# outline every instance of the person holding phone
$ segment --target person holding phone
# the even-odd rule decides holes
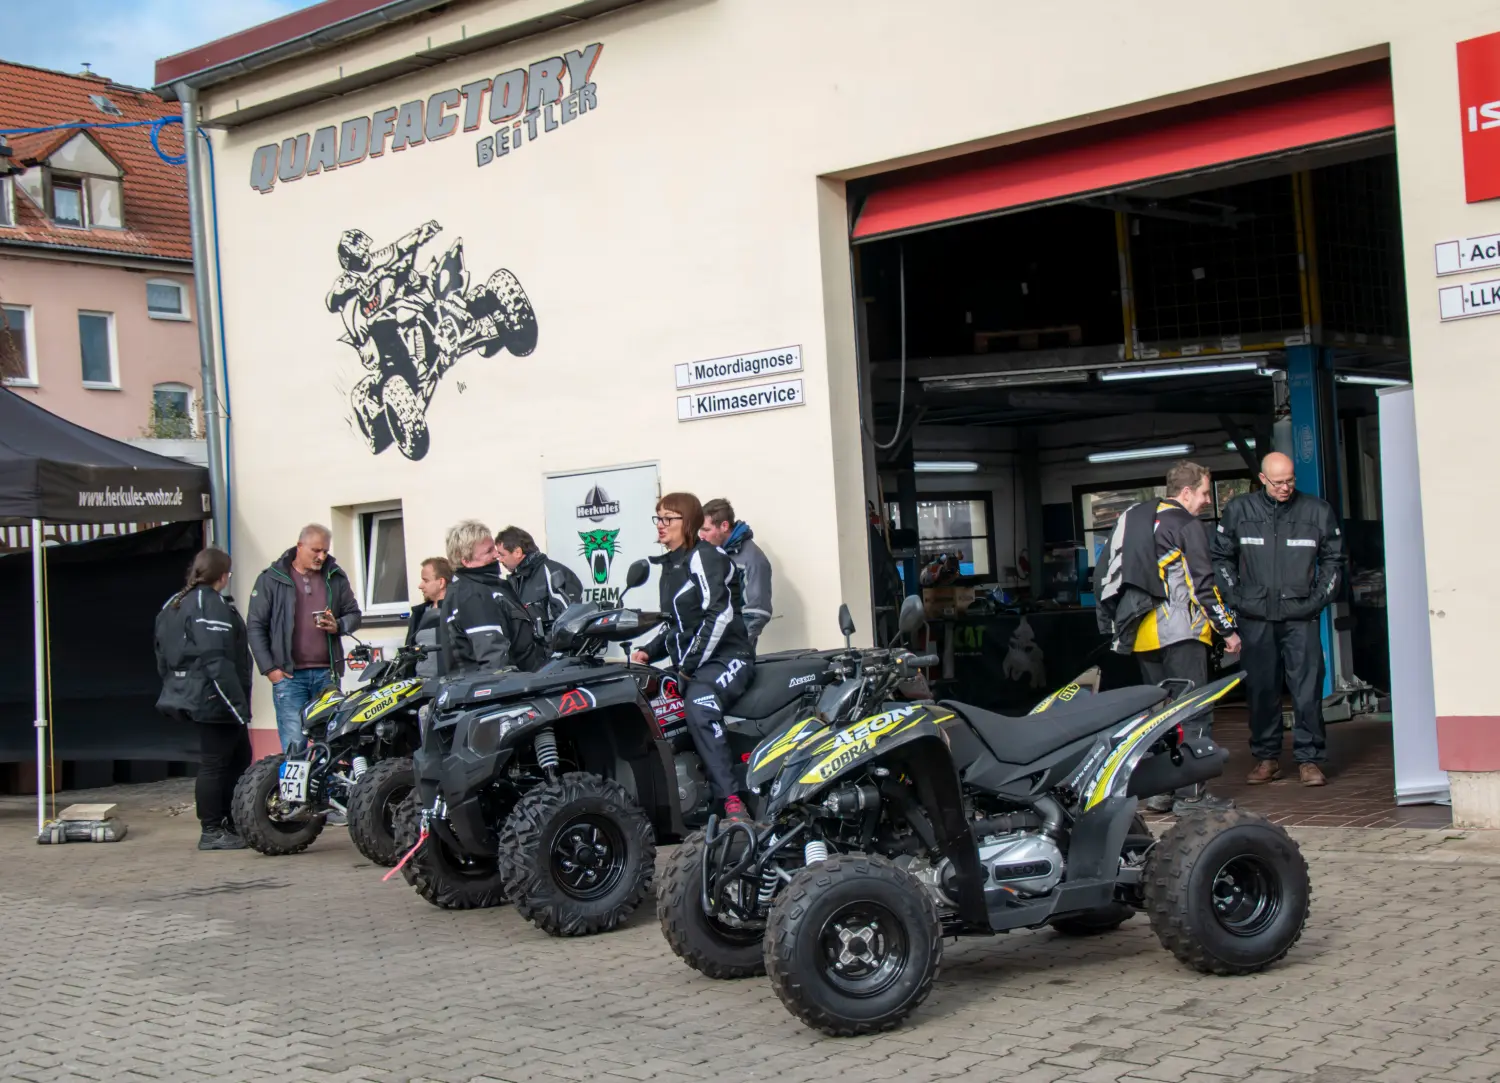
[[[659,500],[654,518],[659,541],[668,551],[651,561],[660,565],[660,606],[673,620],[656,628],[657,636],[632,652],[632,660],[642,664],[671,658],[683,680],[685,721],[709,779],[714,799],[722,801],[725,817],[739,820],[747,815],[725,734],[724,717],[752,683],[754,651],[741,614],[740,579],[736,566],[722,550],[699,539],[705,516],[700,501],[691,493],[668,493]]]
[[[330,554],[331,531],[318,523],[304,526],[296,544],[259,575],[251,594],[247,624],[250,646],[257,668],[271,682],[279,736],[283,751],[300,738],[302,708],[338,682],[344,671],[344,654],[340,637],[358,630],[363,618],[346,574]]]

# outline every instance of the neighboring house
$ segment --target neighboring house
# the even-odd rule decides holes
[[[185,169],[164,162],[152,148],[149,127],[107,130],[67,130],[5,137],[11,154],[0,157],[0,329],[24,375],[5,379],[6,385],[66,419],[116,439],[201,438],[198,343],[193,311],[192,260]],[[0,131],[75,123],[114,123],[180,115],[178,109],[150,92],[89,75],[75,76],[0,61]],[[167,153],[181,153],[181,128],[174,125],[164,130],[159,142]]]

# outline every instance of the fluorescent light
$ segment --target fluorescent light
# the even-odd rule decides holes
[[[971,461],[915,461],[914,466],[915,473],[973,473],[979,471],[979,463]]]
[[[1169,445],[1090,453],[1087,457],[1088,462],[1098,464],[1179,457],[1189,454],[1193,451],[1193,444],[1175,444]]]
[[[931,376],[919,378],[924,390],[937,392],[974,390],[992,388],[1048,385],[1085,382],[1089,375],[1086,371],[1071,371],[1018,373],[992,373],[979,372],[953,375]]]
[[[1230,451],[1238,451],[1238,445],[1233,441],[1228,441],[1225,445],[1226,449]],[[1256,440],[1253,438],[1246,438],[1244,442],[1249,449],[1254,449],[1256,446]]]
[[[1100,379],[1107,382],[1142,379],[1239,372],[1260,372],[1263,368],[1259,361],[1247,359],[1216,361],[1180,365],[1138,368],[1123,368],[1100,372]]]
[[[1405,379],[1355,374],[1335,374],[1335,380],[1339,383],[1379,387],[1395,387],[1408,385],[1410,381]]]

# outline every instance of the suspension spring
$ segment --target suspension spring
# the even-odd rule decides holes
[[[817,862],[826,861],[829,855],[827,844],[822,840],[813,839],[804,844],[804,856],[805,864],[810,866]]]
[[[351,766],[351,781],[357,783],[361,777],[365,774],[369,767],[367,758],[361,755],[358,755],[353,758]]]
[[[776,867],[772,865],[767,865],[762,874],[762,878],[757,897],[758,908],[763,911],[770,906],[772,902],[779,883],[779,878]]]
[[[555,770],[560,764],[560,757],[558,753],[556,738],[550,727],[539,732],[534,739],[534,748],[537,761],[540,768],[545,771]]]

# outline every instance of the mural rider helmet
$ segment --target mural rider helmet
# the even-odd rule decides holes
[[[363,272],[370,267],[370,255],[373,242],[369,235],[358,229],[348,229],[341,234],[338,246],[338,259],[343,269],[347,271]]]

